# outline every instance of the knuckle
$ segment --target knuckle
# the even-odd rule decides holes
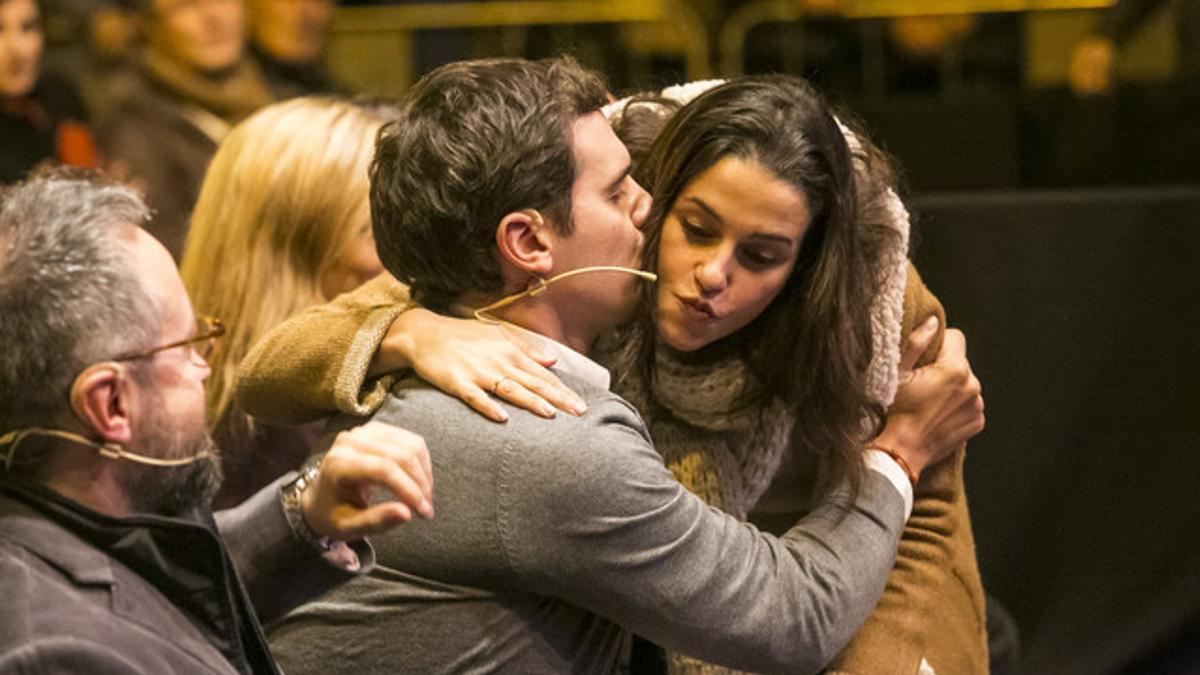
[[[326,453],[322,463],[337,462],[345,455],[351,452],[355,445],[345,441],[339,433],[337,440]]]
[[[399,466],[395,464],[390,464],[387,469],[387,479],[390,484],[395,486],[394,490],[403,491],[407,486],[406,481],[407,475],[405,471]]]

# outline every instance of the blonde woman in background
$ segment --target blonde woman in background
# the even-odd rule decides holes
[[[207,171],[193,216],[180,271],[198,314],[219,317],[228,331],[214,352],[207,394],[209,425],[224,455],[225,480],[213,508],[236,504],[278,476],[304,462],[317,435],[313,426],[284,427],[253,421],[233,402],[238,364],[258,338],[293,314],[353,289],[382,271],[371,232],[368,199],[368,170],[376,132],[387,118],[377,109],[335,99],[307,97],[268,106],[236,126],[222,142]]]

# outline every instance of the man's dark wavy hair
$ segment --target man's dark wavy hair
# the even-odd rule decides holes
[[[544,60],[494,59],[453,63],[438,68],[422,78],[406,96],[398,119],[381,129],[371,170],[370,204],[375,238],[382,263],[395,277],[410,286],[414,299],[433,309],[444,310],[466,292],[492,292],[500,290],[501,280],[495,250],[495,228],[506,214],[523,209],[538,209],[558,232],[570,233],[571,190],[575,177],[571,127],[578,117],[601,109],[608,97],[601,79],[567,56]]]

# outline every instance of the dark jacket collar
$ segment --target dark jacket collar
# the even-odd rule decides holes
[[[246,673],[278,673],[245,593],[207,510],[181,518],[142,515],[126,518],[115,518],[96,513],[43,487],[4,476],[0,478],[0,494],[8,497],[18,506],[5,510],[8,517],[28,517],[28,522],[8,533],[13,540],[83,584],[112,584],[114,579],[109,555],[136,572],[178,607],[238,671]],[[60,528],[90,544],[92,548],[62,545],[68,536]]]
[[[62,572],[76,585],[113,585],[115,578],[109,556],[96,548],[80,546],[76,537],[17,495],[10,493],[5,480],[0,486],[0,492],[13,498],[0,502],[0,519],[20,519],[20,526],[4,527],[4,537],[12,541]]]

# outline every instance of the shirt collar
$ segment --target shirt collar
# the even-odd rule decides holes
[[[579,378],[592,385],[608,390],[611,383],[611,376],[608,370],[598,363],[588,357],[557,341],[506,321],[505,326],[513,329],[522,337],[556,358],[555,368],[559,370]]]

